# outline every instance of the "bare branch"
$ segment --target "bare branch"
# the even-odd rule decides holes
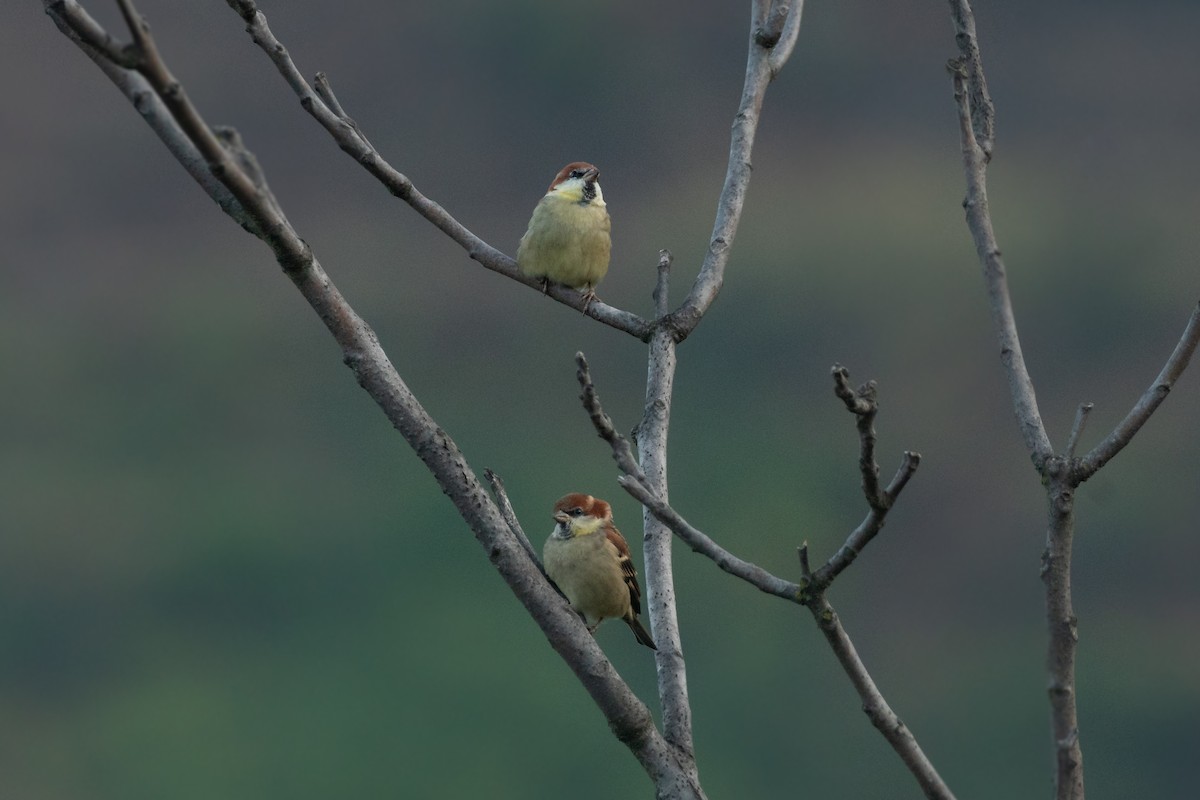
[[[655,315],[657,320],[661,320],[669,313],[669,292],[670,274],[673,261],[673,257],[669,250],[662,249],[659,254],[656,285],[653,294],[653,300],[655,308]]]
[[[1090,452],[1082,458],[1074,472],[1075,483],[1081,483],[1089,478],[1123,449],[1164,400],[1176,381],[1187,367],[1200,341],[1200,303],[1193,310],[1181,338],[1157,377],[1126,416],[1107,437]]]
[[[1086,425],[1087,420],[1090,413],[1093,409],[1093,403],[1081,403],[1077,409],[1076,415],[1068,440],[1064,454],[1066,459],[1073,459],[1075,454],[1079,439]]]
[[[1048,634],[1047,653],[1048,690],[1055,752],[1055,778],[1056,800],[1084,800],[1084,777],[1078,724],[1075,667],[1078,639],[1078,621],[1073,608],[1071,588],[1071,572],[1074,526],[1074,487],[1064,459],[1054,458],[1048,464],[1048,529],[1041,574],[1045,587]]]
[[[482,487],[454,442],[431,418],[396,372],[369,326],[350,307],[267,193],[265,180],[246,174],[248,152],[222,142],[201,118],[167,68],[130,0],[122,0],[122,9],[134,28],[138,51],[138,69],[170,113],[175,127],[185,134],[223,185],[234,195],[255,229],[342,348],[343,358],[361,384],[429,469],[486,551],[491,562],[601,709],[615,735],[630,748],[656,785],[661,796],[704,798],[690,760],[685,760],[658,732],[648,709],[625,684],[579,618],[536,570],[535,562]],[[70,10],[79,8],[68,0],[43,0],[55,23],[76,33],[68,36],[95,60],[104,54],[92,47],[72,27]],[[104,70],[112,77],[121,73]]]
[[[783,23],[778,42],[773,45],[769,58],[772,80],[778,75],[792,54],[798,38],[803,9],[803,0],[775,0],[771,16],[783,16]]]
[[[708,250],[699,273],[685,301],[671,316],[676,340],[681,342],[693,331],[714,301],[723,284],[724,273],[745,201],[752,170],[751,155],[767,86],[783,66],[791,52],[799,31],[803,3],[799,0],[792,0],[779,39],[773,44],[768,44],[772,36],[760,34],[769,26],[778,25],[779,14],[771,18],[770,2],[752,2],[751,32],[744,86],[733,126],[726,177],[720,197]]]
[[[734,556],[688,522],[661,497],[649,488],[633,460],[628,442],[618,433],[601,405],[584,355],[577,353],[578,377],[582,390],[581,399],[599,435],[609,443],[616,461],[625,474],[619,478],[620,485],[694,551],[706,556],[726,572],[741,579],[764,592],[808,607],[863,701],[868,716],[913,774],[928,798],[952,800],[953,796],[910,732],[890,708],[874,683],[824,594],[834,577],[849,564],[857,553],[882,527],[887,508],[874,509],[834,559],[815,574],[810,570],[807,541],[798,548],[803,582],[798,584],[779,578],[758,566]],[[919,463],[919,455],[906,452],[904,463],[883,494],[889,508]],[[867,403],[847,388],[845,370],[840,370],[839,393],[844,386],[849,394],[848,406],[864,413],[874,413],[874,402]]]
[[[647,483],[646,478],[634,457],[628,441],[616,431],[611,419],[603,409],[590,374],[590,368],[585,355],[581,352],[577,352],[575,358],[577,366],[577,378],[582,390],[580,398],[599,436],[611,445],[613,458],[622,472],[635,477],[639,483]]]
[[[794,602],[799,602],[800,585],[776,576],[756,564],[743,560],[723,548],[701,531],[690,524],[669,505],[653,494],[633,476],[625,475],[618,480],[621,486],[644,506],[694,551],[710,559],[722,570],[748,583],[763,592]]]
[[[189,174],[226,214],[250,233],[258,235],[253,221],[230,191],[213,174],[203,156],[179,125],[145,78],[130,68],[138,60],[135,50],[118,48],[115,41],[85,10],[72,0],[55,0],[44,4],[47,14],[63,34],[78,46],[120,90],[140,114],[142,118]]]
[[[46,11],[55,21],[59,28],[77,43],[86,45],[85,52],[91,50],[97,52],[89,54],[98,64],[105,60],[113,66],[131,70],[138,65],[140,54],[135,47],[124,45],[100,26],[85,10],[72,0],[59,0],[46,5]]]
[[[979,49],[973,12],[968,0],[951,0],[950,5],[956,40],[961,56],[961,67],[964,71],[969,94],[968,101],[973,137],[980,149],[985,163],[991,159],[995,136],[995,117],[994,106],[989,93],[982,65],[981,53]]]
[[[421,193],[409,178],[394,168],[378,153],[337,101],[326,76],[318,74],[318,90],[311,88],[292,60],[287,50],[271,31],[265,17],[252,0],[227,0],[228,4],[248,23],[246,29],[253,41],[266,53],[307,111],[324,127],[341,149],[352,157],[380,182],[391,194],[404,201],[466,251],[469,257],[491,270],[543,293],[542,280],[525,276],[518,269],[515,260],[485,242],[465,227],[444,208]],[[643,341],[649,341],[652,330],[650,322],[634,314],[586,297],[578,291],[556,284],[550,284],[544,293],[555,300],[571,307],[602,323],[623,331]]]
[[[602,408],[592,380],[586,359],[582,353],[577,353],[578,377],[582,390],[581,401],[600,437],[610,445],[613,457],[625,477],[618,479],[621,486],[675,533],[684,542],[695,551],[711,559],[723,570],[746,581],[762,591],[796,602],[799,586],[775,576],[758,566],[734,556],[690,524],[647,486],[648,481],[634,458],[628,441],[616,431],[610,418]]]
[[[861,553],[866,546],[883,528],[888,513],[896,497],[906,484],[919,465],[921,457],[919,453],[905,451],[901,465],[885,493],[888,498],[886,504],[871,508],[866,517],[850,534],[844,543],[832,557],[813,575],[813,586],[817,589],[822,590],[830,585]]]
[[[814,618],[842,667],[850,679],[862,702],[862,707],[874,727],[881,733],[917,780],[926,797],[932,800],[953,800],[954,796],[922,750],[911,732],[890,707],[872,679],[833,608],[822,596],[807,604]]]
[[[505,489],[502,479],[490,469],[484,469],[484,476],[491,489],[501,516],[531,560],[548,580],[541,560],[519,522]]]
[[[862,477],[862,489],[870,507],[886,510],[886,500],[881,491],[879,483],[879,468],[874,456],[876,433],[874,429],[874,420],[878,410],[877,399],[877,386],[873,380],[864,384],[856,391],[850,388],[848,371],[840,365],[834,365],[831,371],[834,379],[835,393],[845,404],[847,409],[856,416],[861,445],[859,464]]]
[[[952,0],[951,5],[957,27],[956,39],[962,56],[948,63],[953,79],[954,95],[958,107],[960,136],[967,187],[967,193],[963,203],[967,221],[983,271],[993,321],[1018,423],[1027,448],[1039,471],[1053,452],[1037,404],[1036,395],[1022,352],[1007,282],[1005,268],[992,226],[986,188],[986,163],[990,159],[994,126],[994,116],[984,80],[971,9],[967,0]]]
[[[950,0],[960,57],[949,62],[958,110],[960,137],[967,187],[964,207],[981,265],[1017,420],[1036,469],[1046,483],[1050,512],[1043,573],[1046,591],[1051,716],[1056,745],[1055,787],[1057,800],[1083,800],[1083,766],[1078,734],[1074,666],[1077,638],[1071,598],[1070,576],[1073,529],[1073,484],[1066,458],[1055,457],[1038,410],[1035,392],[1022,354],[1002,260],[991,223],[986,190],[986,165],[991,156],[994,138],[994,111],[987,91],[976,34],[973,14],[968,0]],[[1081,411],[1068,448],[1074,447],[1086,413]]]
[[[643,509],[643,549],[647,582],[647,609],[657,650],[655,655],[657,668],[658,691],[662,708],[662,727],[664,738],[689,757],[695,758],[691,706],[688,698],[687,677],[674,584],[670,529],[648,511]],[[665,501],[668,497],[667,446],[676,362],[676,344],[670,326],[658,324],[648,344],[648,367],[644,411],[638,426],[638,456],[645,486]],[[670,256],[660,256],[657,306],[665,309]]]
[[[834,381],[834,391],[851,413],[855,414],[860,440],[859,466],[862,477],[862,489],[869,508],[867,516],[849,536],[843,545],[812,577],[812,591],[820,593],[856,559],[863,549],[882,529],[888,512],[920,463],[920,453],[905,451],[901,465],[886,489],[881,489],[879,481],[879,468],[874,455],[876,440],[874,420],[878,411],[877,388],[874,381],[869,381],[855,390],[850,387],[848,370],[840,365],[834,365],[831,371]]]
[[[802,576],[805,580],[806,584],[810,583],[812,575],[809,558],[809,546],[806,539],[797,550],[801,566],[801,572]]]

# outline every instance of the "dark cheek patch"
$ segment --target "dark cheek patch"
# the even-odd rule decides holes
[[[590,182],[585,182],[583,190],[583,199],[585,202],[589,202],[595,199],[596,195],[595,181],[588,181]]]

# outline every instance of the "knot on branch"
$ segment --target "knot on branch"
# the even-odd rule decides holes
[[[835,385],[834,389],[835,393],[843,402],[849,411],[860,417],[874,414],[878,411],[877,396],[877,385],[874,379],[863,384],[856,390],[850,386],[848,370],[839,364],[835,364],[831,371]]]
[[[245,21],[250,22],[258,10],[254,0],[226,0],[228,6]]]
[[[966,62],[965,57],[959,56],[948,59],[946,63],[946,68],[953,78],[960,78],[965,81],[967,77]],[[961,86],[956,81],[956,88],[965,88],[965,85]]]
[[[787,0],[782,0],[773,3],[763,24],[754,30],[754,42],[765,49],[773,49],[780,41],[785,23],[791,11],[791,3]]]

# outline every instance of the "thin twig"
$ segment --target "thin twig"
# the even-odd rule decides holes
[[[790,5],[784,12],[784,21],[779,41],[772,47],[769,59],[772,80],[778,75],[792,54],[798,39],[803,10],[803,0],[791,0]],[[782,7],[789,4],[783,0],[775,0],[774,7]]]
[[[46,5],[48,15],[61,32],[81,49],[127,98],[175,159],[228,216],[251,234],[258,236],[259,232],[252,218],[227,188],[214,175],[203,156],[176,121],[145,78],[130,68],[136,63],[137,55],[132,49],[123,49],[85,10],[72,0],[54,0]]]
[[[507,525],[530,558],[542,573],[546,575],[544,567],[539,556],[524,531],[516,515],[501,478],[490,469],[484,469],[484,476],[491,489],[501,515]]]
[[[722,570],[748,583],[763,592],[793,602],[799,602],[799,594],[801,587],[797,584],[776,576],[759,566],[736,556],[726,550],[701,531],[690,524],[674,509],[651,492],[633,476],[626,475],[617,479],[621,486],[682,540],[689,548],[711,560]]]
[[[1094,407],[1092,403],[1082,403],[1078,406],[1075,418],[1064,453],[1065,458],[1068,460],[1073,459],[1079,440],[1086,425],[1087,420]]]
[[[888,513],[896,497],[914,473],[919,465],[921,457],[919,453],[905,451],[901,464],[884,494],[891,498],[886,504],[871,507],[863,521],[851,532],[843,544],[827,562],[813,574],[813,585],[815,590],[824,590],[852,563],[883,528]]]
[[[1200,341],[1200,303],[1193,310],[1181,338],[1159,374],[1126,416],[1109,435],[1081,460],[1074,473],[1076,484],[1085,481],[1123,449],[1164,400],[1176,381],[1187,367]]]
[[[657,279],[652,299],[654,303],[656,320],[662,320],[667,314],[669,310],[669,293],[670,275],[673,262],[673,257],[669,250],[664,249],[659,251],[659,258],[657,272]]]
[[[995,137],[995,111],[982,66],[982,60],[977,38],[974,16],[968,0],[951,0],[950,4],[956,37],[969,94],[967,101],[969,106],[973,139],[979,147],[985,164],[991,160]]]
[[[874,381],[869,381],[855,390],[850,387],[848,371],[840,365],[833,365],[834,392],[844,403],[847,409],[856,416],[856,426],[859,432],[861,449],[859,462],[864,496],[871,507],[886,511],[886,499],[881,491],[879,483],[879,467],[875,460],[874,453],[877,437],[874,427],[874,420],[878,410],[877,397],[877,387]]]

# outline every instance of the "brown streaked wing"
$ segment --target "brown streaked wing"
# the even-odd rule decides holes
[[[618,561],[622,570],[623,577],[629,591],[632,608],[635,614],[641,614],[641,592],[637,577],[636,569],[631,557],[627,542],[617,529],[611,524],[606,527],[606,539],[617,549]]]

